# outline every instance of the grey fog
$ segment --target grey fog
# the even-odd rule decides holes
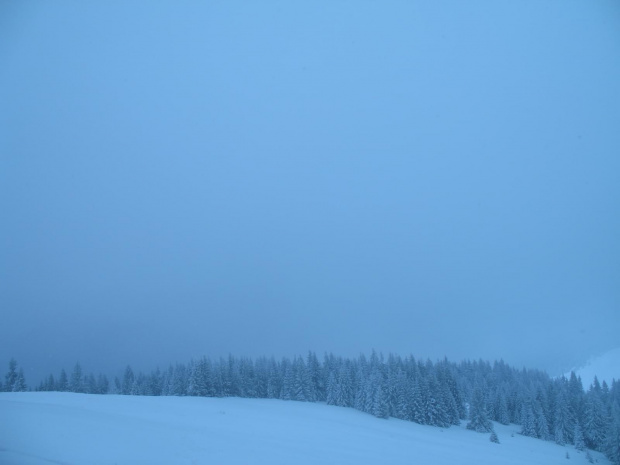
[[[617,1],[343,1],[293,2],[272,0],[188,2],[1,2],[0,15],[0,363],[15,357],[31,382],[80,362],[86,371],[116,374],[128,364],[141,371],[200,356],[295,356],[312,352],[354,356],[374,350],[431,359],[502,359],[511,364],[561,373],[592,355],[620,346],[620,6]]]

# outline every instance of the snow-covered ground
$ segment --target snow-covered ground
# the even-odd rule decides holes
[[[149,397],[36,392],[32,393],[0,393],[0,464],[63,464],[270,464],[302,465],[307,464],[431,464],[435,465],[474,464],[575,465],[588,463],[584,454],[570,448],[518,435],[519,426],[495,425],[501,444],[490,443],[488,434],[478,434],[461,427],[441,429],[393,419],[381,420],[352,409],[290,401],[231,398]],[[609,463],[602,455],[592,452],[600,465]]]
[[[595,357],[592,357],[584,366],[572,369],[577,375],[581,377],[583,386],[587,390],[596,376],[601,384],[605,380],[610,386],[612,379],[620,380],[620,347],[618,347]],[[570,376],[570,372],[564,375],[568,378]]]

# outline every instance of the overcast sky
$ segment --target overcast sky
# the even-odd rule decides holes
[[[0,11],[0,364],[15,356],[30,380],[80,361],[86,371],[116,373],[128,363],[142,371],[203,355],[294,356],[311,350],[349,356],[372,350],[425,357],[504,359],[509,363],[554,371],[620,343],[620,3],[611,0],[547,1],[228,1],[193,2],[1,2]]]

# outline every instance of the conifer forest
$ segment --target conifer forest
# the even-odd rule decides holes
[[[571,444],[578,450],[591,449],[605,453],[614,464],[620,464],[620,381],[615,380],[609,385],[596,379],[586,391],[573,371],[569,377],[552,378],[544,372],[536,370],[516,369],[503,362],[469,361],[454,363],[446,359],[436,362],[392,355],[385,358],[373,351],[369,358],[363,355],[353,359],[327,355],[321,360],[311,351],[306,357],[284,358],[239,358],[231,356],[214,360],[206,357],[185,364],[179,363],[164,370],[157,369],[149,373],[134,372],[128,365],[121,376],[111,381],[104,375],[85,374],[78,362],[69,374],[63,369],[56,377],[52,374],[35,389],[41,391],[63,391],[94,394],[268,398],[307,402],[323,402],[329,405],[353,408],[383,419],[391,417],[437,427],[446,428],[467,420],[467,428],[482,433],[491,433],[491,439],[497,441],[492,421],[518,424],[523,435],[564,445]],[[4,391],[27,391],[23,371],[17,369],[16,361],[12,359],[2,387]]]

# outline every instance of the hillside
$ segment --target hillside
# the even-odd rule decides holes
[[[528,465],[587,464],[586,456],[569,447],[518,435],[519,426],[494,424],[501,444],[490,443],[488,434],[478,434],[461,427],[443,429],[395,419],[381,420],[353,409],[301,402],[263,399],[126,396],[42,392],[38,393],[0,393],[0,463],[25,465],[44,464],[263,464],[409,464],[413,463],[438,465],[458,463]],[[591,452],[601,465],[610,463],[600,454]],[[568,451],[570,462],[565,461]]]
[[[620,380],[620,346],[602,354],[591,358],[587,363],[582,366],[573,369],[577,375],[581,377],[584,388],[587,390],[596,376],[601,384],[605,380],[609,386],[613,379]],[[571,374],[569,373],[567,377]]]

